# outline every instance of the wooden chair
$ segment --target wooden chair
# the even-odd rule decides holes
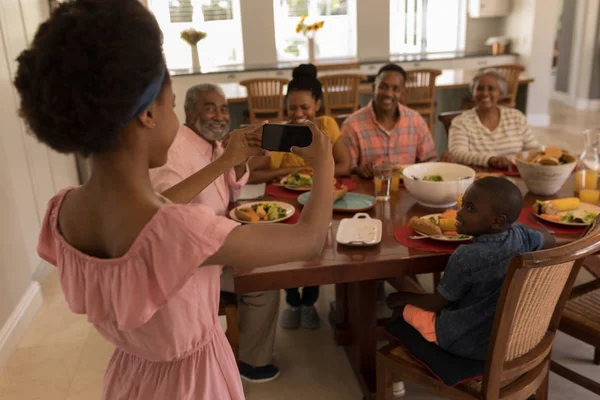
[[[595,365],[600,365],[600,277],[597,276],[598,279],[578,286],[573,289],[570,299],[567,303],[559,326],[559,330],[594,347],[595,351],[593,361]],[[591,391],[600,396],[600,382],[592,380],[562,365],[555,361],[551,361],[551,370],[557,374]]]
[[[406,88],[406,103],[407,107],[414,109],[427,119],[430,132],[433,132],[435,120],[435,92],[436,88],[435,83],[436,77],[441,74],[441,70],[431,69],[416,69],[407,71]]]
[[[339,114],[352,113],[358,109],[359,105],[359,93],[360,83],[367,78],[361,74],[336,74],[334,75],[328,75],[320,77],[319,80],[323,85],[324,105],[326,115],[335,116]]]
[[[512,64],[505,65],[501,65],[492,67],[502,74],[507,82],[507,92],[505,96],[501,99],[499,103],[506,106],[511,107],[516,107],[516,100],[519,83],[519,76],[525,69],[524,65]],[[480,71],[485,70],[483,67]]]
[[[443,124],[446,133],[449,137],[449,130],[453,119],[458,116],[462,114],[463,110],[459,111],[452,111],[448,112],[440,113],[438,117],[439,121]]]
[[[600,250],[600,230],[597,219],[589,234],[571,244],[553,249],[519,255],[513,258],[502,287],[491,334],[484,375],[482,381],[473,381],[448,388],[406,351],[394,345],[384,346],[377,354],[377,400],[391,399],[393,382],[407,380],[428,388],[450,399],[507,399],[526,399],[535,393],[537,400],[546,400],[548,393],[548,375],[551,349],[564,307],[567,302],[572,287],[584,258]]]
[[[241,81],[240,84],[246,87],[247,91],[249,114],[249,123],[255,123],[260,122],[266,118],[272,119],[274,121],[282,121],[284,118],[284,111],[283,107],[284,101],[284,97],[283,90],[289,81],[283,78],[260,78]]]
[[[239,361],[240,331],[237,316],[237,296],[233,293],[222,291],[220,293],[219,311],[218,314],[220,316],[224,315],[226,317],[227,327],[226,336],[234,354],[236,362]]]
[[[341,131],[342,126],[344,122],[351,114],[339,114],[335,116],[336,123]]]
[[[524,65],[512,64],[505,65],[502,65],[490,67],[482,68],[478,71],[483,71],[487,69],[494,69],[504,76],[504,77],[507,82],[507,93],[499,102],[500,105],[511,107],[516,107],[516,100],[519,83],[519,76],[525,69]],[[461,105],[461,110],[466,110],[475,106],[475,103],[472,98],[464,99]]]

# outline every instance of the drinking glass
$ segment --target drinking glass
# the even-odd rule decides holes
[[[575,175],[574,190],[576,194],[583,190],[594,190],[598,188],[598,171],[593,170],[589,169],[577,171]]]
[[[390,197],[390,191],[391,181],[392,169],[389,163],[381,163],[373,166],[374,180],[375,192],[375,196],[378,201],[388,201]]]
[[[400,164],[392,166],[391,177],[391,184],[390,191],[395,192],[399,190],[399,186],[400,180],[402,176],[402,168]]]

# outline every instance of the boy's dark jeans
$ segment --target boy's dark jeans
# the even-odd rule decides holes
[[[285,289],[286,293],[286,303],[293,307],[300,307],[301,305],[308,306],[313,306],[316,302],[319,296],[319,286],[311,286],[309,287],[304,287],[302,290],[302,295],[300,295],[299,288]]]

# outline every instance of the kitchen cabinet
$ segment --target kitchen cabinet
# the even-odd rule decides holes
[[[469,0],[469,16],[472,18],[501,17],[508,16],[510,12],[510,0]]]

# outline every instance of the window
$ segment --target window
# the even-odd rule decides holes
[[[465,0],[390,0],[390,51],[392,55],[412,53],[460,51],[464,49],[466,22],[466,9]]]
[[[315,34],[315,58],[320,59],[352,57],[356,57],[356,0],[274,0],[275,32],[278,61],[303,61],[308,59],[307,40],[302,34],[296,33],[295,29],[297,24],[302,16],[307,16],[306,22],[310,24],[317,21],[324,21],[324,27]]]
[[[198,43],[198,50],[201,67],[213,67],[227,65],[243,64],[244,61],[240,11],[240,0],[149,0],[149,7],[156,17],[163,32],[164,38],[164,49],[168,67],[172,69],[187,69],[192,67],[192,58],[190,46],[180,37],[182,31],[191,28],[207,33],[207,37]]]

